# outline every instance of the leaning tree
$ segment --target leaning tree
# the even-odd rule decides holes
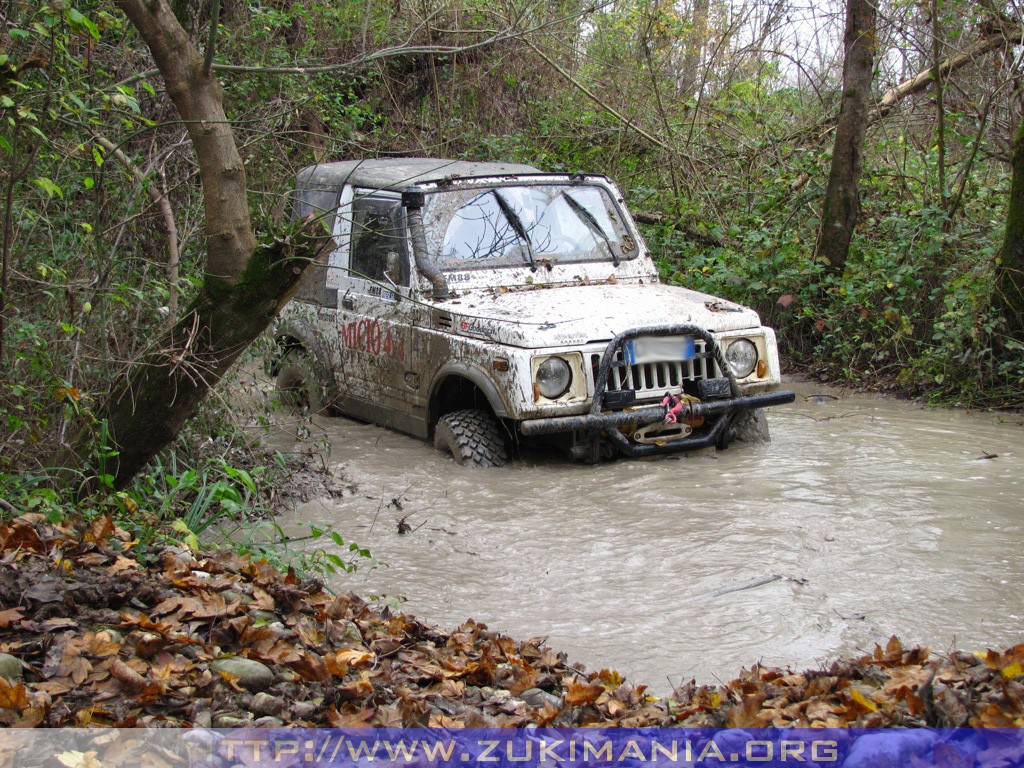
[[[327,239],[314,227],[289,236],[256,233],[249,212],[246,174],[224,106],[222,90],[213,69],[213,34],[205,55],[193,44],[166,0],[115,0],[150,49],[171,100],[187,129],[198,164],[205,206],[205,270],[198,295],[165,334],[155,342],[143,356],[115,380],[97,415],[116,453],[106,464],[116,487],[123,487],[148,461],[173,440],[212,386],[218,382],[237,358],[266,327],[296,289],[303,270]],[[75,443],[79,463],[86,463],[94,437],[92,429],[84,431]],[[216,16],[210,22],[215,31]]]

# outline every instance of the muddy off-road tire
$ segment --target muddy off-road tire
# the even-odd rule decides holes
[[[445,415],[438,422],[435,430],[434,445],[439,451],[451,453],[457,464],[465,466],[494,467],[504,466],[507,461],[507,452],[504,438],[499,425],[491,415],[480,410],[468,409],[453,412]]]
[[[277,374],[276,387],[279,400],[285,406],[305,415],[319,414],[325,412],[325,393],[308,354],[299,349],[292,349],[285,354]]]
[[[718,445],[719,449],[727,448],[732,442],[739,442],[749,444],[765,444],[771,442],[770,433],[765,408],[742,411],[727,429],[725,434],[719,438]]]

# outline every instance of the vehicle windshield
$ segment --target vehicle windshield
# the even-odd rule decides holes
[[[546,265],[600,261],[617,262],[635,257],[637,250],[621,222],[619,213],[608,191],[596,185],[524,185],[430,193],[426,197],[424,222],[429,249],[442,269],[464,269]]]

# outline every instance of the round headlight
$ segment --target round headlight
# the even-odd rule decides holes
[[[732,342],[726,350],[725,356],[735,377],[740,380],[750,375],[755,368],[758,358],[756,345],[750,339],[739,339]]]
[[[536,375],[536,385],[540,394],[547,399],[555,399],[563,395],[569,388],[572,378],[570,366],[565,360],[559,357],[550,357],[539,365]]]

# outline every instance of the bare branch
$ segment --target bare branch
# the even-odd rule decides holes
[[[528,39],[524,39],[527,45],[542,59],[570,84],[618,120],[625,126],[631,129],[655,145],[670,152],[676,151],[672,146],[649,133],[628,118],[598,96],[575,78],[543,51]]]
[[[175,218],[167,195],[154,183],[148,183],[147,177],[127,156],[119,146],[102,136],[94,134],[94,139],[125,167],[140,187],[145,189],[147,193],[160,210],[164,228],[168,238],[168,253],[167,264],[169,288],[168,321],[173,324],[176,314],[179,255],[178,234]]]

